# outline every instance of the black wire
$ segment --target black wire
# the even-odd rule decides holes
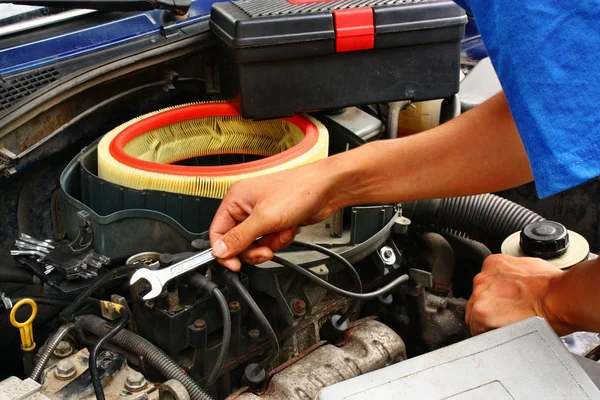
[[[227,301],[221,291],[215,287],[212,291],[213,295],[217,300],[221,309],[223,320],[223,336],[220,351],[217,360],[205,385],[205,390],[208,390],[214,383],[218,377],[227,356],[229,348],[231,336],[231,318]]]
[[[26,298],[30,298],[34,300],[34,301],[39,304],[60,307],[67,307],[71,305],[72,301],[62,298],[43,296],[45,297],[28,296],[20,297],[11,298],[11,300],[14,304],[22,299]],[[85,299],[85,304],[96,305],[100,304],[101,300],[94,298],[89,298]]]
[[[103,345],[108,342],[128,324],[130,317],[129,313],[125,307],[124,307],[119,310],[121,317],[119,322],[103,336],[98,341],[90,353],[89,360],[89,368],[91,379],[95,394],[96,400],[105,400],[105,397],[97,367],[97,360],[98,354]]]
[[[369,300],[385,294],[392,290],[401,284],[408,281],[409,277],[405,274],[399,277],[384,287],[372,292],[366,293],[357,293],[344,290],[335,286],[313,274],[313,273],[289,261],[277,256],[273,256],[273,261],[294,270],[295,271],[309,280],[331,292],[335,293],[341,296],[361,300]]]
[[[278,358],[280,349],[278,339],[273,329],[268,320],[257,304],[240,281],[238,274],[228,271],[224,272],[228,280],[236,289],[248,305],[265,331],[271,343],[273,350],[270,356],[262,360],[259,364],[259,368],[265,368],[270,360],[274,360]]]
[[[116,268],[107,273],[102,276],[75,299],[72,304],[63,310],[59,315],[62,320],[71,322],[77,310],[85,303],[87,298],[91,297],[91,295],[103,286],[109,281],[122,274],[142,267],[144,265],[133,264],[135,265],[127,265]]]
[[[301,247],[318,252],[335,259],[343,265],[349,272],[354,282],[357,293],[362,293],[362,282],[358,273],[352,264],[338,253],[326,248],[315,244],[297,241],[293,241],[293,246]],[[354,298],[350,305],[342,315],[339,323],[345,322],[355,310],[357,310],[360,304],[360,300]]]

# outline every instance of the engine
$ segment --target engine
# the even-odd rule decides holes
[[[121,67],[83,76],[79,86],[49,92],[35,114],[14,117],[0,149],[0,208],[6,217],[0,229],[1,297],[4,308],[0,397],[48,399],[315,399],[323,388],[445,347],[471,337],[464,320],[473,279],[490,253],[525,255],[518,236],[533,224],[554,224],[531,210],[494,194],[393,204],[363,204],[343,209],[319,224],[301,228],[294,244],[267,263],[243,266],[239,274],[227,271],[211,258],[207,230],[226,190],[235,181],[290,168],[359,147],[370,141],[396,137],[399,120],[416,118],[408,100],[446,99],[418,104],[415,109],[437,109],[436,124],[459,114],[459,54],[466,16],[452,1],[328,2],[293,6],[281,0],[272,15],[267,2],[248,0],[216,4],[210,28],[182,45]],[[387,38],[333,39],[332,24],[348,15],[340,4],[349,3],[373,24],[383,20]],[[553,246],[570,234],[570,245],[556,262],[564,269],[590,256],[585,238],[557,224]],[[300,18],[292,30],[276,19]],[[248,38],[232,37],[239,32],[256,35]],[[299,57],[290,60],[286,45]],[[265,21],[264,29],[251,28]],[[266,86],[266,77],[277,77]]]

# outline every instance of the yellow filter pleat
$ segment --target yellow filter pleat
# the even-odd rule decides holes
[[[182,121],[151,130],[133,139],[123,149],[128,155],[143,160],[158,163],[172,163],[177,161],[210,154],[247,154],[270,156],[280,153],[299,143],[304,137],[303,131],[295,125],[283,120],[254,121],[236,117],[222,117],[216,116]],[[140,190],[154,190],[207,197],[222,198],[231,184],[240,180],[271,173],[295,167],[328,157],[328,131],[318,120],[306,115],[317,127],[319,132],[318,139],[314,146],[304,153],[291,160],[277,166],[258,171],[234,175],[212,176],[179,176],[141,170],[124,165],[112,157],[109,150],[110,143],[123,130],[136,122],[161,112],[175,108],[173,107],[136,118],[116,128],[104,136],[98,147],[98,173],[100,178],[119,185]]]

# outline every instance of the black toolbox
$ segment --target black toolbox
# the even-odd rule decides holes
[[[450,97],[459,90],[460,45],[467,19],[464,11],[451,0],[240,0],[213,4],[210,27],[219,38],[227,55],[236,65],[235,77],[240,97],[242,114],[246,117],[258,119],[288,116],[298,111],[317,110],[409,99],[416,101]]]

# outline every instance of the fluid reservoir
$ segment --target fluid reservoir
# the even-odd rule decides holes
[[[412,103],[410,106],[406,107],[400,112],[398,126],[398,137],[408,136],[417,133],[425,131],[439,125],[441,101],[441,100],[435,100]]]
[[[587,259],[589,255],[589,245],[586,239],[578,233],[569,230],[560,223],[546,220],[542,220],[530,224],[524,227],[520,232],[516,232],[509,236],[503,243],[500,250],[504,254],[519,257],[535,257],[544,259],[557,267],[561,269],[567,269]]]
[[[440,112],[443,100],[442,98],[433,100],[411,103],[410,106],[404,107],[399,114],[397,137],[409,136],[410,135],[431,129],[439,125],[440,121]],[[464,79],[464,74],[460,71],[460,80]]]

